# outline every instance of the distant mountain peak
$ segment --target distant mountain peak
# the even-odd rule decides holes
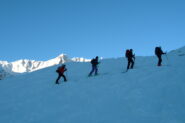
[[[60,54],[60,55],[54,58],[47,61],[39,61],[24,59],[19,60],[12,62],[8,63],[10,62],[4,61],[0,61],[0,64],[3,70],[7,72],[12,74],[17,73],[31,72],[34,71],[48,67],[59,64],[62,64],[68,62],[86,62],[90,60],[83,58],[74,58],[70,59],[66,54]]]

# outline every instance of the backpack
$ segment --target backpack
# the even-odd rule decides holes
[[[159,55],[161,48],[160,47],[156,47],[155,50],[155,54],[158,55]]]
[[[58,73],[63,73],[65,71],[65,67],[61,66],[63,67],[58,67],[56,71]]]
[[[127,49],[125,53],[125,57],[128,58],[129,56],[130,50]]]
[[[94,64],[95,59],[92,59],[91,62],[91,64]]]

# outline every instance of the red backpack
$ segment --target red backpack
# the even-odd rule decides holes
[[[56,71],[58,73],[64,73],[65,69],[65,67],[61,66],[63,67],[59,67]]]

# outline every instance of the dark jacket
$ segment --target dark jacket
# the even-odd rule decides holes
[[[92,58],[91,63],[93,66],[97,66],[99,64],[98,59],[93,59]]]
[[[130,59],[135,58],[135,56],[132,51],[129,51],[127,55],[127,58]]]

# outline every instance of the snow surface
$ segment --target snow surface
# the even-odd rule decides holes
[[[67,63],[68,72],[66,74],[69,81],[65,83],[61,78],[61,85],[55,85],[54,82],[57,77],[57,75],[55,71],[58,65],[22,75],[7,78],[1,81],[0,82],[0,123],[185,123],[185,74],[185,48],[185,47],[178,50],[170,52],[167,57],[163,56],[163,67],[157,67],[157,58],[153,56],[151,57],[136,57],[136,61],[135,68],[126,73],[122,73],[126,67],[126,59],[124,58],[102,60],[99,66],[99,75],[92,77],[86,77],[90,71],[91,67],[90,63],[79,63],[71,62]]]
[[[78,58],[71,58],[73,59],[68,58],[68,56],[64,54],[62,54],[57,57],[53,59],[46,61],[40,61],[30,60],[24,59],[26,60],[20,60],[13,62],[10,63],[6,61],[0,61],[0,66],[2,66],[2,67],[6,72],[11,74],[20,73],[31,72],[41,69],[56,65],[67,62],[72,62],[70,61],[77,62],[86,62],[90,61],[88,59],[80,58],[76,57]]]

